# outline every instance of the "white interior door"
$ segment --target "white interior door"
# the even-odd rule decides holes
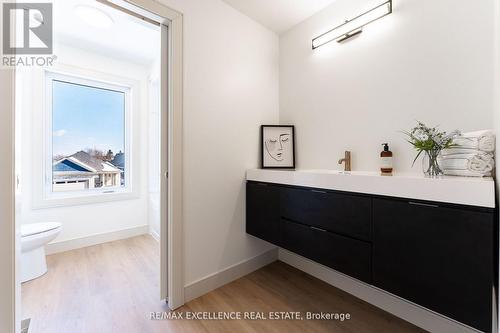
[[[160,295],[161,299],[168,300],[168,151],[168,112],[169,108],[168,91],[168,52],[169,48],[168,43],[168,26],[161,24],[161,46],[160,87],[161,91],[160,96],[161,141],[160,145],[161,165],[161,188],[160,239]]]
[[[158,15],[149,10],[149,6],[160,11],[166,11],[170,14],[170,10],[151,1],[135,0],[131,1],[117,0],[96,0],[131,15],[136,16],[150,23],[159,25],[161,29],[161,49],[160,80],[160,119],[161,123],[160,146],[160,169],[161,173],[160,188],[160,295],[160,299],[168,301],[168,291],[169,287],[168,280],[168,197],[168,166],[169,144],[168,139],[169,135],[168,131],[169,107],[169,87],[168,83],[169,79],[169,31],[167,25],[159,22],[167,22],[166,18]]]

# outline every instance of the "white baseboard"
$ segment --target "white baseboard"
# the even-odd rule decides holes
[[[278,259],[278,249],[275,248],[264,253],[230,266],[223,270],[216,272],[196,281],[193,282],[185,286],[185,302],[188,302],[237,279],[242,277],[275,261]]]
[[[62,241],[50,243],[46,245],[45,249],[47,255],[63,252],[95,245],[118,240],[129,238],[150,233],[149,232],[149,226],[147,225],[120,230],[104,233],[91,235],[89,236]]]
[[[402,319],[433,333],[447,333],[451,332],[460,333],[470,333],[479,331],[469,327],[405,300],[375,287],[352,278],[320,264],[283,249],[279,249],[279,260],[284,262],[321,280],[355,296]]]

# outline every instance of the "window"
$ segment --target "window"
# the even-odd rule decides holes
[[[130,87],[116,85],[103,82],[47,72],[47,97],[46,131],[47,139],[45,178],[46,194],[55,196],[82,195],[123,192],[129,189],[131,175],[130,168],[129,111]]]

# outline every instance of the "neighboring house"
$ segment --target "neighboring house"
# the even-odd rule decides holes
[[[121,185],[125,185],[125,155],[124,153],[120,151],[121,152],[117,153],[111,161],[111,164],[121,170]]]
[[[81,190],[105,187],[115,187],[121,185],[121,170],[112,164],[93,157],[84,151],[81,151],[57,161],[53,165],[53,192],[59,192]]]

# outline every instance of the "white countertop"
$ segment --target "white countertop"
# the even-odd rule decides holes
[[[292,171],[284,170],[252,169],[247,171],[247,180],[253,181],[336,190],[341,191],[361,193],[421,200],[494,208],[495,204],[495,184],[493,178],[457,177],[445,176],[438,178],[428,178],[418,174],[400,174],[396,173],[392,176],[384,176],[374,172],[351,172],[347,174],[334,170],[298,170]]]

